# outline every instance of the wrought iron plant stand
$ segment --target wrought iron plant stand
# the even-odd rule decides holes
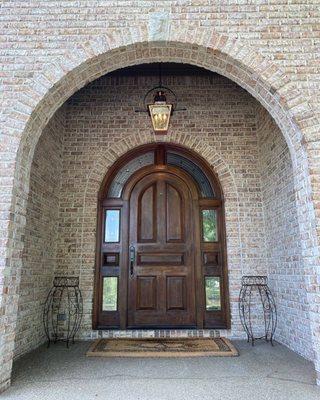
[[[242,325],[247,335],[247,341],[252,343],[254,346],[254,341],[260,339],[264,339],[268,342],[269,340],[272,345],[277,324],[277,312],[274,298],[268,286],[268,278],[265,276],[242,276],[242,284],[239,297],[239,312]],[[253,311],[253,305],[252,303],[253,295],[259,295],[257,296],[261,303],[263,312],[264,328],[264,335],[257,337],[254,334],[253,318],[258,316]]]
[[[83,301],[81,292],[79,288],[79,277],[55,277],[54,280],[53,285],[49,292],[44,306],[43,317],[44,330],[48,340],[48,348],[51,342],[55,343],[58,341],[65,341],[68,348],[70,342],[74,343],[74,338],[80,326],[83,313]]]

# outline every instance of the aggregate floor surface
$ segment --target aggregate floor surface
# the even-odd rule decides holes
[[[63,343],[56,344],[47,349],[45,345],[21,358],[14,364],[12,386],[0,396],[1,400],[41,400],[87,400],[91,399],[118,400],[187,400],[192,399],[213,400],[228,399],[243,400],[269,399],[276,400],[320,400],[320,388],[316,386],[314,369],[312,364],[280,344],[276,343],[274,347],[264,342],[257,342],[254,347],[243,341],[233,341],[240,353],[240,357],[163,358],[159,359],[149,358],[100,358],[86,357],[85,353],[91,342],[79,342],[67,349]]]

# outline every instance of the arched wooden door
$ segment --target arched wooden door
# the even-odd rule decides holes
[[[191,181],[187,182],[176,174],[168,172],[150,172],[135,184],[129,200],[129,260],[128,299],[128,328],[153,327],[191,327],[196,325],[195,296],[195,268],[193,212],[193,203],[192,194],[189,188],[195,185]]]
[[[136,149],[118,161],[107,176],[100,193],[99,206],[93,322],[94,329],[193,328],[226,328],[230,326],[226,260],[225,230],[223,200],[219,183],[206,163],[194,154],[182,147],[165,144],[152,144]]]

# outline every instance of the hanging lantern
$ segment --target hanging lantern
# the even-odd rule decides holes
[[[148,112],[152,122],[153,129],[156,134],[165,134],[167,133],[170,121],[170,118],[174,111],[185,111],[185,108],[177,108],[177,97],[175,93],[171,89],[167,87],[162,85],[161,62],[159,65],[159,85],[152,88],[148,90],[143,99],[144,109],[136,109],[135,112]],[[167,95],[169,98],[170,102],[167,102]],[[153,96],[153,104],[151,102]]]
[[[168,129],[171,115],[172,111],[172,104],[167,104],[165,93],[161,90],[156,92],[154,99],[154,103],[148,105],[149,114],[152,122],[153,128],[156,134],[166,134]]]

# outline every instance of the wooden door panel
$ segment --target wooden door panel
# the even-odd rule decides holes
[[[183,241],[184,235],[184,226],[183,222],[184,218],[184,212],[183,201],[180,194],[178,190],[171,185],[167,183],[166,186],[166,230],[167,234],[166,239],[167,242],[179,242]]]
[[[216,266],[220,265],[220,257],[219,252],[203,252],[203,265],[206,266]]]
[[[186,310],[186,276],[168,276],[166,282],[166,294],[167,310]]]
[[[138,253],[137,258],[137,265],[142,266],[180,266],[184,264],[184,254],[182,253],[156,253],[158,252],[150,253],[152,252],[146,253]]]
[[[103,253],[103,266],[119,266],[119,253]]]
[[[156,184],[154,184],[148,187],[141,193],[139,201],[138,224],[137,223],[138,235],[138,242],[156,242],[157,214],[156,212],[157,208],[157,188]]]
[[[157,276],[138,276],[136,284],[137,284],[137,288],[136,292],[137,294],[136,309],[139,310],[156,310],[157,306]]]

